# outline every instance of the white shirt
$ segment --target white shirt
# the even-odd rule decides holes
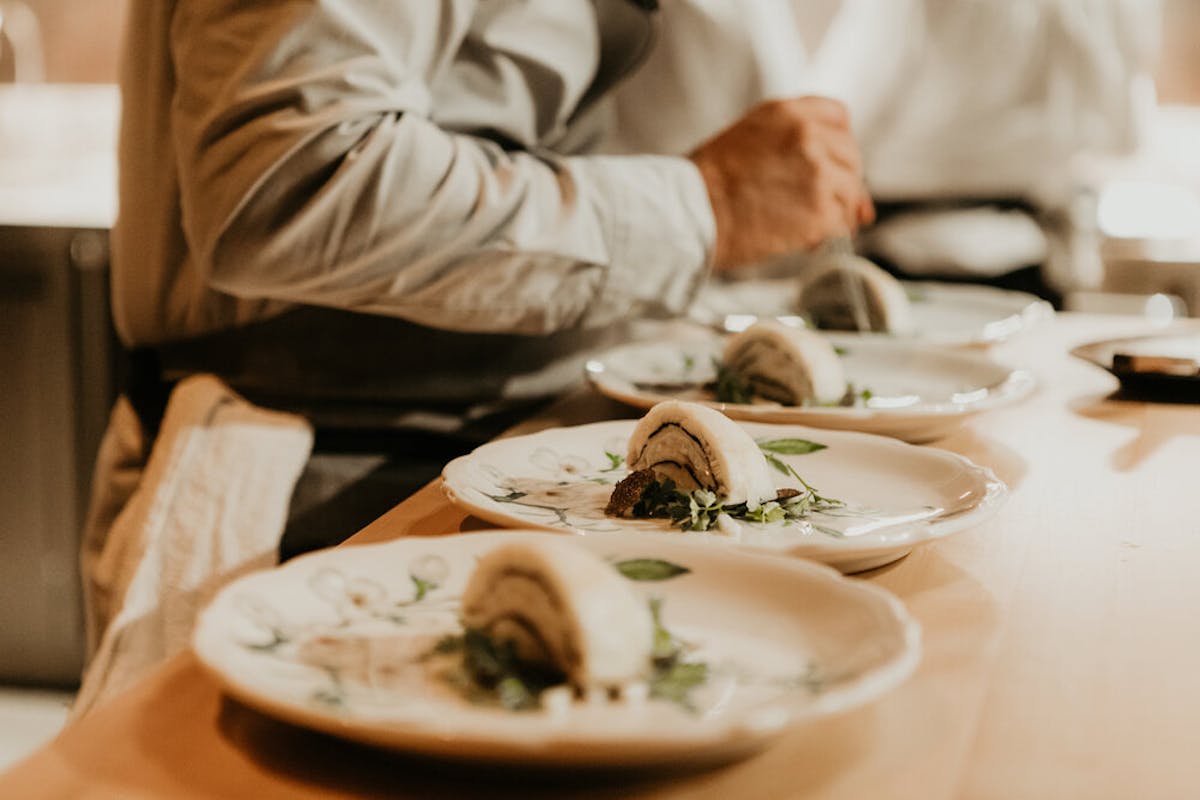
[[[388,0],[340,0],[286,5],[215,1],[157,0],[130,6],[120,157],[121,207],[114,235],[113,293],[115,322],[126,344],[141,345],[194,337],[266,319],[300,304],[387,316],[446,330],[538,334],[600,326],[639,316],[679,314],[705,275],[715,230],[704,184],[692,163],[678,157],[582,155],[554,152],[571,134],[580,100],[596,75],[602,51],[595,4],[581,0]],[[506,150],[492,140],[508,141],[522,148]]]
[[[1022,197],[1058,201],[1077,155],[1131,152],[1154,98],[1150,75],[1158,26],[1157,0],[663,0],[661,40],[646,63],[615,94],[617,124],[605,146],[615,152],[686,153],[764,99],[810,94],[832,96],[846,103],[864,156],[866,179],[874,197],[885,200],[957,197]]]

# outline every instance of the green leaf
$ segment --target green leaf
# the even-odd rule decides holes
[[[468,683],[463,687],[469,694],[478,696],[481,700],[497,703],[504,708],[513,711],[522,711],[539,707],[541,693],[548,687],[562,682],[562,676],[537,665],[526,664],[518,659],[511,642],[497,642],[481,631],[467,628],[461,638],[462,665]],[[444,640],[437,643],[436,652],[455,653],[455,647]]]
[[[438,584],[433,582],[424,580],[414,575],[410,574],[410,578],[415,587],[416,592],[414,602],[421,601],[427,594],[431,590],[437,588]]]
[[[639,559],[628,559],[620,561],[615,564],[616,569],[626,578],[636,581],[661,581],[670,579],[691,572],[689,568],[667,561],[659,559],[641,558]]]
[[[769,524],[783,521],[787,516],[787,509],[779,503],[775,501],[771,501],[763,504],[753,511],[747,511],[745,515],[745,519],[754,522]]]
[[[519,711],[537,708],[540,704],[539,698],[518,676],[510,674],[500,679],[496,686],[497,698],[503,708],[513,711]]]
[[[509,670],[508,655],[495,645],[487,635],[477,630],[467,629],[464,634],[464,664],[474,679],[482,685],[495,685]]]
[[[826,445],[808,440],[796,438],[783,438],[778,439],[758,441],[758,445],[763,451],[773,453],[788,455],[804,455],[826,449]]]
[[[675,703],[690,711],[695,710],[690,697],[691,690],[705,682],[708,677],[708,665],[703,662],[688,662],[683,660],[685,645],[665,627],[662,621],[662,597],[653,597],[648,600],[654,628],[654,644],[653,653],[654,669],[649,682],[650,696]]]
[[[709,669],[705,662],[687,662],[675,660],[663,669],[657,671],[650,680],[650,697],[657,698],[673,702],[689,710],[693,709],[690,698],[690,691],[707,681]]]
[[[602,472],[607,472],[619,469],[624,465],[625,460],[623,456],[605,450],[605,455],[608,459],[610,463],[609,467],[605,468]]]
[[[715,360],[714,365],[717,372],[717,376],[713,390],[716,397],[720,402],[739,404],[746,404],[751,403],[754,397],[753,388],[736,372],[726,367]]]
[[[791,476],[795,473],[790,466],[777,457],[769,453],[764,453],[764,456],[769,464],[778,471],[785,475]]]
[[[662,623],[661,618],[661,610],[663,599],[659,597],[651,597],[649,601],[649,607],[653,623],[654,634],[652,656],[653,660],[660,661],[674,659],[678,654],[680,647],[678,642]]]
[[[689,494],[678,491],[670,479],[651,481],[633,508],[633,516],[637,518],[666,518],[682,531],[707,531],[715,526],[718,516],[723,513],[734,519],[762,523],[774,523],[789,519],[801,519],[812,513],[844,506],[841,501],[823,497],[798,474],[792,467],[775,455],[764,451],[764,458],[780,473],[795,478],[807,491],[798,496],[776,502],[770,501],[751,511],[745,503],[722,505],[711,491],[697,490]]]
[[[859,407],[866,406],[873,396],[873,392],[868,388],[864,388],[860,390],[852,382],[847,384],[847,388],[845,394],[837,401],[830,403],[818,404],[833,407]]]
[[[805,510],[820,511],[830,508],[841,507],[845,505],[843,501],[824,497],[818,493],[816,489],[803,479],[795,469],[785,462],[768,452],[763,451],[764,456],[768,463],[783,474],[793,477],[808,491],[811,504],[805,507]],[[798,519],[798,515],[788,515]]]

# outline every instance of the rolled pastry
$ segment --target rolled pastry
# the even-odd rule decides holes
[[[733,337],[727,342],[722,359],[724,367],[734,372],[753,389],[756,395],[787,405],[800,405],[808,401],[831,403],[840,401],[847,391],[847,384],[841,362],[832,344],[818,333],[772,321],[763,321],[753,325]]]
[[[720,503],[730,505],[744,503],[752,510],[778,495],[767,462],[753,438],[734,422],[716,410],[696,403],[669,400],[658,403],[639,421],[629,440],[626,462],[630,470],[649,469],[661,478],[670,478],[679,490],[688,492],[701,488],[713,492]]]
[[[827,259],[805,276],[801,283],[797,303],[798,310],[811,316],[819,328],[841,330],[859,330],[847,281],[854,281],[860,288],[866,307],[866,316],[871,332],[909,333],[913,327],[910,302],[904,288],[896,278],[869,260],[858,256],[845,255]]]
[[[519,660],[561,671],[570,683],[581,690],[619,687],[646,677],[651,667],[654,630],[649,608],[614,567],[592,552],[548,534],[545,540],[512,542],[496,547],[481,558],[469,580],[462,597],[461,612],[464,625],[487,634],[494,642],[510,642]]]

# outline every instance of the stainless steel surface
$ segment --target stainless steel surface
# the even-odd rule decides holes
[[[78,682],[84,644],[81,590],[78,569],[79,540],[95,454],[113,398],[113,338],[107,299],[108,229],[116,216],[116,128],[119,96],[115,86],[18,83],[0,86],[0,573],[0,682],[68,686]],[[0,0],[6,11],[16,6]]]
[[[0,682],[68,686],[77,683],[83,652],[82,604],[78,568],[79,541],[94,457],[113,397],[114,352],[107,300],[107,234],[100,230],[0,227],[0,375],[4,375],[0,399],[0,549]]]

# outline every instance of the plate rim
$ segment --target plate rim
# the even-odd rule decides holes
[[[965,294],[972,293],[1006,297],[1012,299],[1015,306],[1018,301],[1023,301],[1023,305],[1006,316],[986,324],[978,336],[913,336],[916,340],[931,343],[939,342],[959,347],[970,346],[986,346],[1005,341],[1037,324],[1054,318],[1056,311],[1049,301],[1030,292],[976,283],[927,280],[901,280],[902,285],[920,287],[928,291]]]
[[[1057,312],[1051,302],[1033,293],[1021,290],[970,282],[943,281],[921,278],[900,278],[901,286],[935,292],[1000,296],[1010,299],[1015,307],[1008,314],[983,324],[977,331],[962,333],[950,331],[917,331],[897,337],[907,341],[957,348],[986,348],[1005,341],[1037,325],[1054,318]],[[765,318],[802,320],[799,314],[761,315],[744,312],[723,313],[706,311],[704,315],[690,317],[698,323],[713,330],[728,333],[735,332],[726,321],[731,317],[760,319]],[[888,334],[864,334],[845,331],[838,331],[849,335],[884,336]]]

